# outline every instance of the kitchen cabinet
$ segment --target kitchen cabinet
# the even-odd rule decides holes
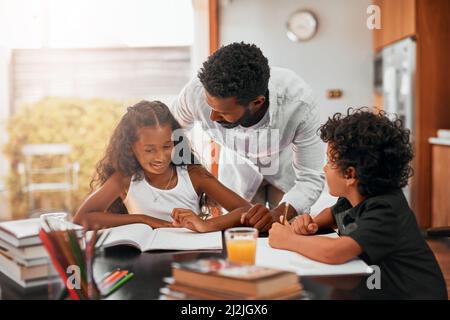
[[[449,168],[450,158],[450,145],[444,145],[434,144],[432,147],[432,208],[431,227],[437,227],[450,226],[450,172]]]
[[[385,46],[393,43],[399,40],[416,35],[416,0],[374,0],[373,4],[380,7],[381,17],[381,29],[375,29],[373,35],[374,47],[375,51],[378,51]]]

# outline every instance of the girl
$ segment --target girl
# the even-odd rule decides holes
[[[104,157],[97,166],[97,174],[91,183],[91,188],[96,182],[100,187],[83,202],[75,215],[74,222],[87,225],[88,228],[103,228],[135,223],[144,223],[154,228],[175,226],[186,227],[199,232],[219,230],[239,225],[241,216],[250,207],[249,203],[223,185],[200,165],[190,164],[193,157],[187,142],[181,133],[180,127],[165,104],[158,101],[141,101],[128,109],[113,133]],[[199,201],[204,193],[230,212],[229,214],[206,220],[199,219],[200,206]]]

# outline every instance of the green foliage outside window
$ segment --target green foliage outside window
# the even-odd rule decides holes
[[[9,137],[8,143],[3,150],[11,164],[10,174],[7,178],[6,188],[9,190],[13,219],[27,217],[29,213],[27,194],[23,192],[18,167],[19,162],[23,161],[21,151],[22,147],[27,144],[60,143],[72,145],[71,161],[77,161],[80,166],[78,182],[78,189],[72,191],[72,212],[78,207],[90,190],[89,184],[95,170],[96,163],[101,159],[114,128],[120,119],[127,104],[113,100],[97,99],[88,100],[65,98],[46,98],[36,103],[25,105],[9,119],[7,126]],[[42,192],[35,195],[37,209],[44,206],[61,207],[62,194]],[[43,162],[52,160],[42,158]],[[43,163],[44,167],[49,163]]]

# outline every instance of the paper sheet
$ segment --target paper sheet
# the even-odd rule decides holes
[[[372,269],[363,261],[360,259],[356,259],[340,265],[329,265],[312,260],[294,252],[285,250],[275,249],[269,246],[268,242],[268,238],[258,238],[256,261],[256,265],[281,269],[294,272],[301,276],[337,275],[360,274],[368,274],[372,273]]]

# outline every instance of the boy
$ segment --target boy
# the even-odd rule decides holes
[[[272,247],[294,251],[315,260],[330,264],[340,264],[358,256],[370,265],[378,265],[381,272],[381,288],[392,297],[413,299],[417,298],[448,299],[444,278],[435,258],[420,232],[414,215],[408,205],[401,188],[406,186],[412,171],[410,164],[413,154],[409,138],[409,130],[403,128],[400,120],[391,121],[383,114],[374,114],[362,108],[354,111],[350,108],[346,115],[336,114],[320,128],[321,139],[328,144],[328,161],[324,168],[330,194],[340,197],[334,206],[324,210],[314,218],[306,214],[300,216],[290,225],[274,224],[269,232],[269,242]],[[337,227],[340,237],[335,239],[325,237],[313,236],[319,229]]]

